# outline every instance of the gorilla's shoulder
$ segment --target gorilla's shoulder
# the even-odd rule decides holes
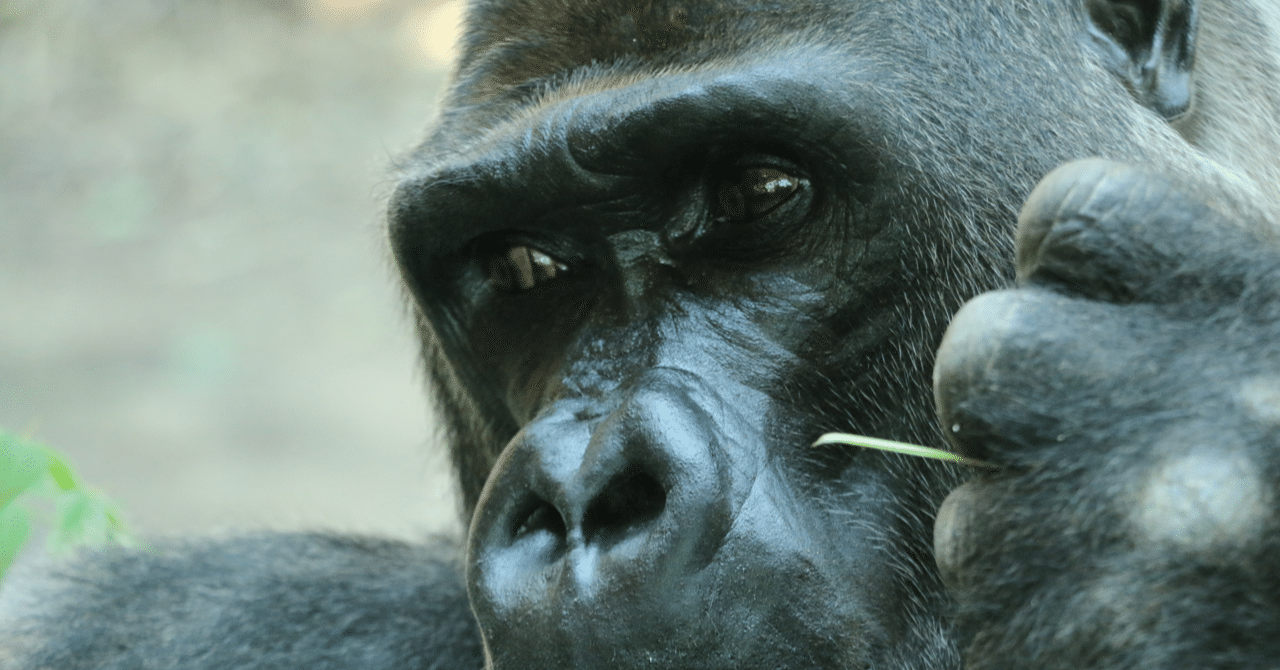
[[[0,669],[29,670],[216,668],[256,669],[279,668],[341,669],[474,668],[482,665],[479,638],[467,604],[456,545],[442,540],[416,544],[381,539],[314,533],[256,535],[166,543],[150,553],[117,548],[88,551],[11,576],[0,599]]]

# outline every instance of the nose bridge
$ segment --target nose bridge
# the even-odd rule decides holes
[[[619,394],[615,405],[581,399],[559,401],[524,430],[510,448],[529,452],[517,458],[536,493],[560,509],[570,533],[584,524],[591,506],[612,483],[640,471],[655,479],[667,495],[679,501],[691,491],[729,491],[729,460],[733,445],[723,444],[724,436],[740,432],[725,430],[720,421],[733,418],[731,413],[717,412],[714,416],[707,408],[726,408],[722,398],[693,372],[666,367],[655,367],[641,374],[631,388]]]
[[[622,403],[593,432],[579,475],[582,492],[587,493],[602,491],[621,472],[629,470],[649,473],[662,485],[668,496],[682,499],[690,490],[725,491],[729,488],[726,446],[719,441],[725,433],[716,419],[704,409],[712,391],[693,373],[671,368],[654,368],[644,374]]]

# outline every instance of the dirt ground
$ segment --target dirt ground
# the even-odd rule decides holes
[[[434,434],[409,323],[386,250],[381,207],[393,183],[391,160],[419,139],[433,115],[443,82],[450,13],[436,2],[347,2],[348,7],[279,0],[0,0],[0,426],[35,437],[68,455],[85,480],[115,498],[143,536],[265,527],[357,530],[411,537],[456,526],[455,499]]]

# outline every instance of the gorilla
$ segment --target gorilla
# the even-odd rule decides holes
[[[1280,65],[1275,48],[1280,4],[1257,0],[472,0],[458,66],[435,130],[403,163],[389,210],[389,234],[447,426],[468,528],[464,546],[304,533],[168,543],[152,554],[100,549],[11,584],[3,605],[0,668],[637,670],[1275,668],[1280,659],[1280,271]],[[832,429],[937,446],[996,465],[989,471],[838,445],[810,446]]]

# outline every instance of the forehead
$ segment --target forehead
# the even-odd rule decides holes
[[[652,69],[730,59],[746,54],[759,55],[762,50],[779,49],[801,41],[811,43],[825,39],[821,34],[836,25],[847,39],[867,40],[870,26],[864,0],[762,2],[755,0],[479,0],[470,7],[460,75],[483,73],[476,81],[469,82],[473,90],[487,90],[518,85],[535,79],[553,77],[586,65],[629,64]],[[875,14],[890,14],[884,7]]]
[[[472,0],[456,89],[481,98],[511,87],[559,77],[584,67],[607,65],[653,72],[668,68],[723,62],[775,52],[792,52],[797,45],[819,45],[846,51],[860,58],[902,68],[1007,59],[1011,51],[1029,53],[1053,47],[1078,8],[1062,0],[618,0]]]
[[[762,95],[783,90],[773,84],[798,84],[820,91],[828,103],[820,108],[804,106],[809,99],[769,100],[773,113],[809,118],[824,112],[859,129],[866,141],[920,165],[974,161],[965,172],[1005,170],[987,156],[1038,156],[1049,162],[1067,155],[1099,153],[1098,146],[1121,146],[1129,116],[1100,123],[1099,117],[1120,109],[1127,94],[1108,83],[1085,46],[1081,0],[472,0],[457,68],[438,124],[415,154],[413,176],[441,162],[465,162],[499,136],[508,138],[544,125],[584,104],[618,106],[650,89],[686,83],[690,92],[702,91],[727,76],[760,81]],[[1045,166],[1025,160],[1017,165],[1034,172]]]

